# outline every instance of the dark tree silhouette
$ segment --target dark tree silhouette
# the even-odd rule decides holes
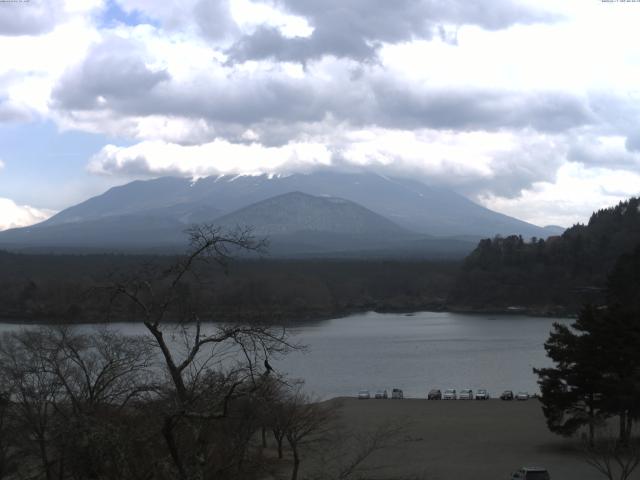
[[[634,267],[640,264],[640,249],[636,249],[634,253],[621,257],[609,278],[608,304],[602,308],[585,307],[571,328],[556,324],[545,345],[548,355],[556,363],[554,368],[533,369],[538,374],[544,411],[550,430],[565,435],[571,435],[584,425],[589,425],[591,445],[593,444],[594,428],[601,419],[610,416],[619,416],[619,442],[628,446],[633,423],[640,413],[640,311],[635,293],[639,290],[640,276]]]
[[[533,369],[538,376],[542,395],[541,400],[548,427],[552,432],[569,437],[584,425],[589,427],[589,443],[593,443],[596,425],[607,415],[602,409],[603,379],[601,374],[600,355],[603,346],[593,339],[589,334],[594,329],[599,317],[593,307],[588,306],[584,308],[577,320],[571,327],[555,323],[545,346],[548,355],[557,366],[549,368]]]
[[[216,319],[203,309],[198,297],[191,294],[187,284],[187,278],[197,283],[211,263],[226,270],[229,262],[235,254],[248,251],[261,252],[266,242],[254,239],[249,228],[228,232],[211,225],[200,225],[189,230],[191,250],[170,268],[160,272],[152,268],[128,281],[119,282],[108,287],[111,292],[115,308],[131,308],[152,336],[163,360],[163,367],[170,381],[163,393],[162,434],[174,465],[177,477],[183,480],[200,479],[225,467],[221,464],[218,469],[207,460],[211,446],[208,437],[214,423],[228,417],[230,403],[240,398],[248,398],[259,389],[258,365],[266,364],[269,356],[283,353],[294,347],[287,340],[284,329],[271,327],[268,323],[233,324],[213,323]],[[174,337],[180,339],[181,348],[171,348]]]

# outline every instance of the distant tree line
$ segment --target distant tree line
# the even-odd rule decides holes
[[[223,270],[202,270],[200,280],[187,279],[181,288],[200,300],[204,309],[219,319],[271,318],[276,322],[300,321],[369,310],[389,311],[400,310],[442,309],[460,264],[456,262],[385,260],[279,260],[266,258],[259,260],[234,260],[231,274],[227,275]],[[157,269],[170,268],[175,259],[169,256],[86,255],[31,255],[0,252],[0,319],[33,322],[92,322],[103,321],[109,298],[98,288],[106,283],[138,274],[142,264]],[[130,321],[134,319],[124,309],[111,319]]]

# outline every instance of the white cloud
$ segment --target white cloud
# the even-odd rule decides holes
[[[57,212],[47,209],[40,209],[25,205],[18,205],[13,200],[5,198],[0,198],[0,231],[12,228],[29,226],[44,221]]]
[[[616,186],[640,175],[640,94],[640,46],[635,42],[640,16],[638,4],[592,0],[533,0],[492,2],[477,0],[466,2],[398,1],[392,8],[384,1],[329,2],[274,0],[169,1],[115,0],[125,12],[141,14],[145,24],[99,23],[106,1],[54,0],[48,4],[35,0],[39,8],[22,14],[20,28],[33,31],[31,35],[0,35],[0,121],[27,121],[34,118],[53,119],[61,129],[73,129],[115,136],[114,143],[140,142],[128,147],[106,146],[92,158],[88,168],[93,173],[131,178],[167,174],[198,176],[219,173],[281,172],[325,166],[360,165],[450,185],[496,209],[538,223],[568,224],[621,197],[609,193],[634,191]],[[232,62],[233,46],[261,31],[271,45],[252,42],[254,60]],[[406,14],[427,5],[433,7],[427,19]],[[351,15],[327,17],[327,4]],[[560,14],[547,22],[544,11]],[[46,8],[54,8],[56,15],[45,18]]]
[[[640,172],[633,173],[601,168],[586,168],[581,164],[569,161],[559,168],[555,182],[539,182],[530,189],[523,190],[520,196],[511,199],[489,195],[484,196],[480,200],[486,207],[541,225],[553,224],[567,227],[577,223],[585,223],[593,211],[601,208],[614,205],[621,201],[640,194]]]
[[[534,132],[516,134],[509,132],[462,132],[429,130],[409,131],[375,128],[349,131],[331,136],[313,136],[306,141],[291,142],[281,146],[268,147],[252,140],[254,131],[245,131],[246,143],[234,143],[222,140],[193,145],[184,145],[162,141],[145,141],[128,147],[106,146],[92,158],[88,168],[93,173],[131,178],[176,175],[195,177],[220,174],[292,173],[326,167],[340,168],[366,167],[389,175],[408,176],[450,186],[474,196],[490,191],[509,197],[518,196],[522,190],[543,179],[549,181],[553,180],[555,170],[564,157],[557,154],[560,149],[554,136],[539,135]]]
[[[159,141],[142,142],[130,147],[120,147],[108,145],[92,158],[88,167],[91,172],[104,175],[141,176],[182,175],[196,178],[216,174],[241,173],[257,174],[276,171],[296,171],[308,169],[320,165],[329,165],[331,161],[331,153],[323,144],[291,144],[280,147],[264,147],[258,144],[234,144],[220,139],[213,142],[200,145],[185,146]]]
[[[65,21],[58,24],[49,32],[36,36],[0,36],[0,50],[2,54],[2,62],[0,62],[0,80],[4,77],[4,81],[0,81],[0,107],[3,97],[21,110],[36,112],[44,116],[48,115],[50,96],[56,81],[65,70],[85,56],[88,47],[101,36],[90,22],[89,12],[83,10],[66,16]]]
[[[262,25],[267,25],[278,28],[284,37],[288,38],[301,37],[307,37],[312,34],[313,28],[304,17],[288,14],[281,11],[268,4],[251,2],[251,0],[230,0],[230,11],[233,18],[242,31],[246,33],[251,33],[258,27]]]

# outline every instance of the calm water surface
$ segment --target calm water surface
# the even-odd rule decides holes
[[[486,388],[495,396],[505,389],[533,392],[539,391],[531,368],[549,365],[543,346],[554,321],[571,324],[571,320],[508,315],[459,314],[438,312],[420,312],[411,315],[369,313],[305,324],[289,330],[295,341],[307,345],[306,352],[295,352],[271,363],[277,370],[306,380],[306,390],[321,398],[355,395],[359,389],[375,390],[380,389],[402,388],[407,396],[423,397],[430,388]],[[144,334],[144,326],[137,324],[116,324],[115,328],[130,334]],[[18,329],[20,325],[0,324],[0,332]]]
[[[411,315],[371,313],[324,321],[290,330],[294,336],[309,347],[306,353],[295,353],[274,364],[276,368],[306,380],[308,390],[323,398],[341,395],[355,395],[359,389],[375,390],[380,389],[402,388],[407,396],[425,396],[429,388],[487,388],[494,396],[506,389],[538,392],[535,376],[531,368],[549,365],[543,346],[554,321],[569,324],[571,320],[508,315],[475,315],[435,312],[422,312]]]

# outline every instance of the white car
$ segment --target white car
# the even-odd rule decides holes
[[[360,399],[370,399],[370,392],[367,390],[359,390],[357,398]]]
[[[490,397],[489,392],[485,389],[479,389],[476,391],[475,398],[477,400],[488,400]]]
[[[518,470],[512,474],[511,479],[514,480],[550,480],[550,476],[547,470],[543,468],[537,467],[523,467]]]
[[[384,390],[380,390],[376,391],[375,395],[375,399],[387,399],[388,397],[387,391],[386,389]]]
[[[470,389],[462,389],[458,397],[458,399],[463,400],[473,400],[474,398],[473,391]]]
[[[527,392],[521,391],[522,392],[518,392],[515,396],[515,399],[520,401],[524,401],[529,399],[529,395]]]
[[[456,400],[457,398],[457,394],[455,389],[447,389],[444,391],[443,398],[445,400]]]

